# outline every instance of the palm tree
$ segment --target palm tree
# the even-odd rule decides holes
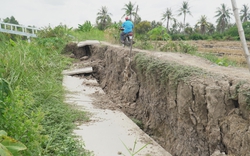
[[[207,21],[207,17],[204,15],[202,15],[198,21],[197,24],[198,27],[199,25],[201,34],[205,34],[208,29],[209,25],[209,23]]]
[[[125,14],[121,17],[128,16],[130,16],[130,20],[132,20],[132,14],[135,18],[136,15],[137,17],[136,12],[135,4],[132,4],[130,0],[129,3],[124,5],[124,9],[123,7],[122,10],[125,10]]]
[[[244,3],[243,7],[240,12],[241,15],[240,18],[243,23],[249,20],[250,18],[250,11],[248,5],[245,5]]]
[[[171,28],[170,29],[170,33],[172,34],[176,33],[180,33],[182,26],[182,24],[181,23],[176,20],[178,19],[173,18],[173,23]]]
[[[214,33],[215,31],[215,26],[211,23],[209,23],[208,32],[210,35]]]
[[[141,22],[142,20],[140,16],[138,14],[134,20],[134,23],[135,25]]]
[[[169,30],[169,21],[172,20],[173,20],[173,16],[171,8],[167,8],[167,9],[163,14],[162,20],[165,21],[167,20],[167,33]]]
[[[111,21],[111,17],[110,17],[112,14],[108,12],[108,10],[106,6],[102,6],[98,13],[97,14],[96,22],[98,26],[99,25],[101,30],[103,30],[107,27],[108,23],[112,22]]]
[[[151,23],[151,29],[153,29],[157,27],[162,26],[162,23],[160,22],[156,22],[154,19]]]
[[[231,14],[231,9],[226,6],[225,4],[221,4],[221,9],[219,6],[217,9],[215,17],[218,17],[217,21],[216,19],[217,25],[217,30],[221,32],[224,32],[226,28],[229,24],[229,22],[231,18],[232,12]]]
[[[184,21],[183,24],[184,28],[182,29],[186,29],[185,28],[186,15],[188,14],[192,16],[190,9],[189,4],[187,1],[183,1],[181,8],[177,11],[179,12],[178,16],[181,16],[183,13],[184,17]]]

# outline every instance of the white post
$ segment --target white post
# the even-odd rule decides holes
[[[29,44],[30,42],[30,36],[27,36],[28,42]]]
[[[247,62],[249,70],[250,70],[250,56],[247,45],[244,32],[240,18],[236,2],[235,0],[231,0],[232,4],[232,7],[234,12],[236,23],[238,28],[238,32],[240,37],[244,52],[245,52],[245,55]]]

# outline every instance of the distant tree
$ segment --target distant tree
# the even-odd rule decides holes
[[[153,40],[168,40],[170,37],[167,33],[166,29],[162,26],[159,26],[151,30],[146,34],[148,34],[150,39]]]
[[[187,34],[191,35],[194,31],[192,27],[190,25],[186,25],[185,28],[184,32]]]
[[[217,9],[215,17],[219,18],[216,20],[217,24],[217,30],[220,32],[224,32],[227,27],[228,27],[231,17],[232,13],[231,14],[231,9],[226,6],[225,4],[221,4],[221,9],[219,6]]]
[[[141,22],[141,18],[138,14],[135,16],[134,23],[135,25]]]
[[[171,34],[180,33],[182,26],[182,24],[177,21],[178,20],[174,18],[173,21],[172,27],[170,28],[170,32]]]
[[[207,17],[204,15],[202,15],[198,21],[196,25],[198,25],[200,28],[200,32],[201,34],[205,34],[207,32],[209,25],[208,20],[207,22]]]
[[[240,39],[237,26],[235,25],[225,31],[225,33],[229,36],[234,37],[234,38],[239,40]],[[248,40],[249,42],[250,38],[250,23],[248,20],[246,23],[245,21],[242,25],[242,26],[244,30],[246,40]]]
[[[189,5],[188,1],[183,1],[181,8],[177,11],[179,12],[178,16],[181,16],[183,14],[184,16],[183,27],[184,25],[183,29],[185,29],[185,27],[186,15],[188,14],[192,16]]]
[[[208,32],[210,35],[214,33],[216,29],[214,25],[211,23],[209,23]]]
[[[136,25],[135,24],[135,29],[138,34],[143,35],[141,34],[146,34],[147,32],[151,30],[151,23],[148,21],[143,21],[141,22]]]
[[[169,21],[172,20],[173,20],[173,16],[171,8],[167,8],[165,12],[164,12],[162,16],[162,20],[165,21],[167,20],[167,28],[166,26],[167,29],[167,33],[169,30]]]
[[[240,18],[243,23],[249,20],[250,20],[250,11],[248,5],[245,5],[244,3],[243,7],[240,12],[241,15]]]
[[[19,23],[14,17],[14,16],[9,17],[11,18],[8,17],[4,19],[3,18],[3,22],[8,23],[15,24],[19,25]]]
[[[89,32],[92,28],[93,27],[90,21],[85,21],[85,23],[81,25],[79,23],[78,26],[78,30],[81,31],[85,32]]]
[[[124,8],[121,9],[125,11],[125,14],[121,17],[129,16],[132,21],[132,16],[136,17],[137,16],[136,13],[137,15],[135,5],[134,3],[133,5],[131,1],[129,1],[129,3],[124,5]]]
[[[109,17],[113,15],[112,14],[108,12],[108,10],[106,6],[102,6],[98,13],[97,14],[96,22],[99,29],[104,30],[108,25],[109,24],[111,23],[111,17]]]
[[[157,27],[162,26],[162,22],[156,22],[154,19],[151,23],[151,29],[153,29]]]

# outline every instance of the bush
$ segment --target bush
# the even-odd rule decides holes
[[[173,34],[172,33],[171,38],[173,41],[178,40],[188,40],[188,36],[183,34]]]
[[[168,41],[167,44],[166,44],[162,47],[160,49],[161,51],[170,52],[177,52],[178,50],[178,44],[177,43],[172,41]]]
[[[222,40],[224,36],[225,35],[218,33],[216,33],[212,35],[213,39],[216,40]]]
[[[170,37],[167,33],[166,28],[162,27],[163,26],[159,26],[151,30],[146,34],[148,34],[150,39],[153,40],[165,40],[165,41],[169,39]]]
[[[89,32],[93,27],[90,21],[86,21],[83,25],[78,24],[78,29],[76,30],[84,32]]]
[[[208,36],[206,35],[204,35],[197,33],[193,34],[192,33],[189,37],[190,40],[204,40],[208,39]]]

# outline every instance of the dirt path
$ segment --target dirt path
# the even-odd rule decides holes
[[[142,50],[134,48],[133,50],[146,53],[161,60],[168,60],[176,62],[176,63],[188,66],[192,66],[196,67],[201,68],[209,72],[219,74],[226,76],[235,77],[233,78],[239,79],[250,80],[250,73],[248,69],[247,68],[229,67],[225,67],[214,64],[207,60],[200,57],[195,56],[187,54],[182,53],[164,52],[150,51]],[[106,42],[102,42],[102,44],[108,45],[110,46],[123,48],[121,46],[117,45],[113,45]]]
[[[201,68],[212,73],[221,74],[225,76],[230,76],[235,78],[244,79],[250,80],[250,73],[248,69],[246,68],[227,67],[220,66],[216,64],[214,64],[209,61],[199,57],[193,56],[187,54],[175,53],[170,53],[155,52],[149,54],[155,56],[158,58],[164,60],[168,59],[180,64],[183,64],[188,66],[192,66],[196,67]]]
[[[79,126],[74,132],[84,140],[85,146],[87,150],[93,151],[95,156],[108,156],[131,155],[126,148],[133,149],[135,140],[137,142],[135,152],[148,143],[150,143],[136,155],[141,156],[172,156],[167,152],[146,134],[131,120],[123,113],[121,111],[117,110],[102,109],[97,107],[98,104],[100,106],[106,104],[110,102],[95,80],[91,79],[82,78],[69,76],[64,76],[63,84],[67,90],[71,92],[67,94],[67,103],[74,105],[85,111],[89,112],[92,114],[89,122],[85,124]],[[103,97],[99,100],[98,97]],[[115,104],[110,103],[111,106]],[[95,103],[96,105],[92,105]]]

